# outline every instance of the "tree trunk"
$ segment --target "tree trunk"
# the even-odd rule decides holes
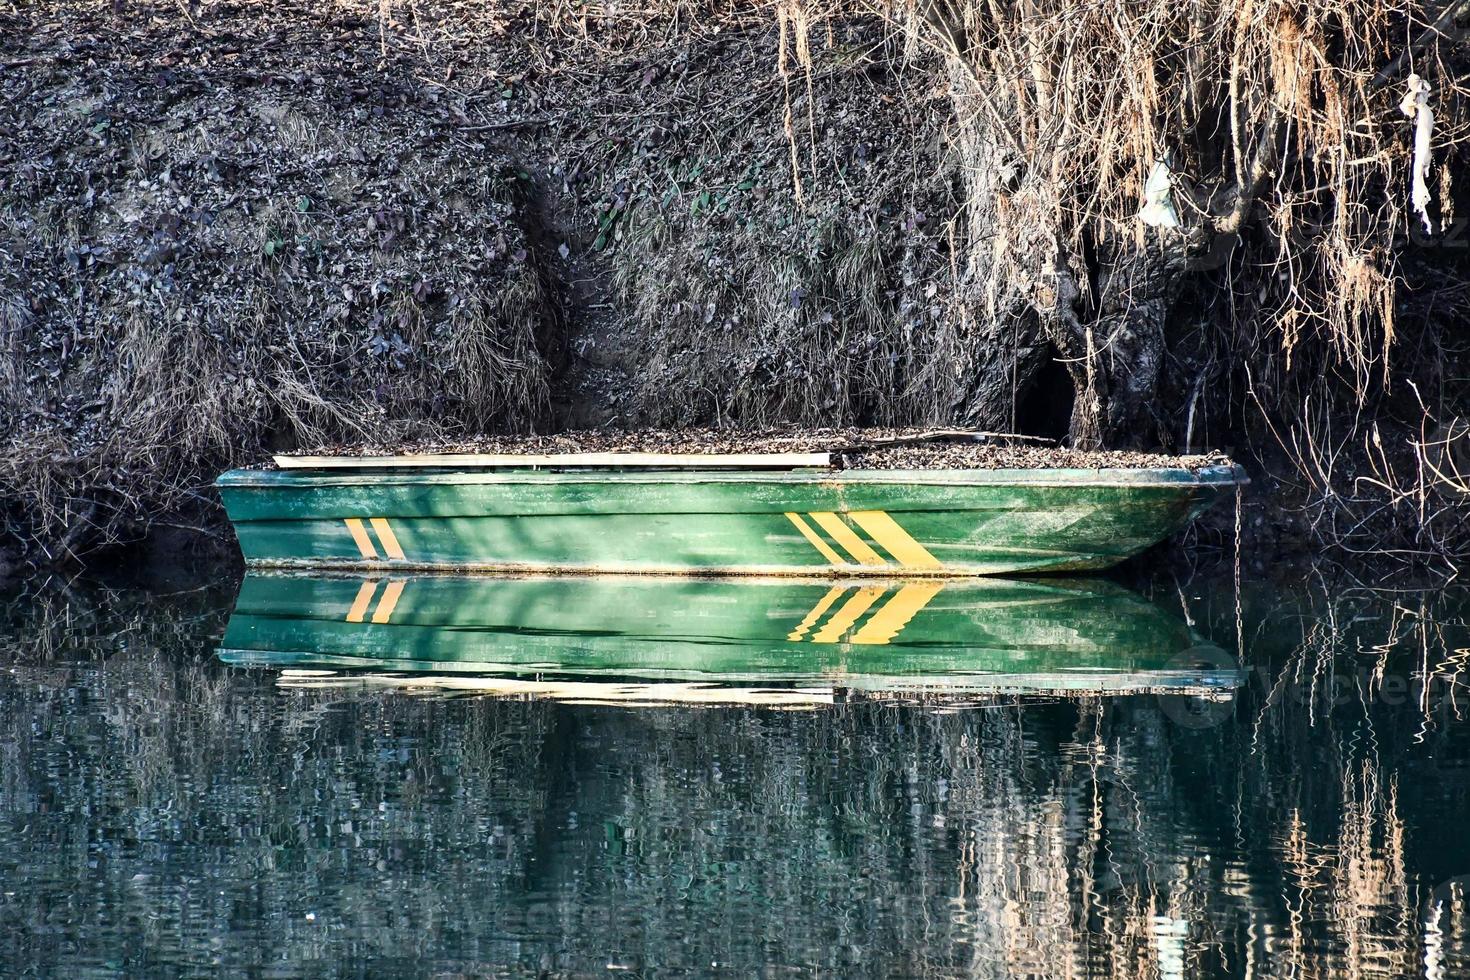
[[[1165,348],[1165,326],[1181,284],[1183,245],[1150,232],[1144,244],[1121,243],[1109,248],[1108,260],[1088,266],[1060,254],[1051,270],[1035,284],[1042,329],[1060,353],[1074,384],[1075,395],[1068,441],[1076,448],[1154,447],[1168,442],[1167,427],[1160,419],[1157,404]],[[1078,287],[1078,272],[1085,276],[1086,294]]]

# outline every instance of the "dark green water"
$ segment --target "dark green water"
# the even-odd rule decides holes
[[[234,589],[162,595],[49,582],[0,600],[0,968],[8,976],[607,976],[1470,977],[1470,709],[1470,598],[1464,590],[1389,593],[1329,586],[1304,574],[1293,584],[1249,587],[1239,622],[1230,581],[1156,582],[1137,596],[1100,583],[1057,592],[1025,583],[935,594],[843,591],[801,630],[827,590],[760,587],[447,586],[408,580],[379,624],[388,583],[248,581],[233,623]],[[847,627],[832,618],[867,602]],[[361,668],[391,656],[390,674]]]

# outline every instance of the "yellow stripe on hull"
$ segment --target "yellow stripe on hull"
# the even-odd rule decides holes
[[[368,532],[362,520],[358,518],[348,518],[343,521],[352,536],[362,558],[369,560],[376,560],[378,556],[376,549]]]
[[[813,512],[810,516],[840,545],[860,564],[870,566],[883,566],[887,563],[833,512]]]
[[[383,546],[384,551],[388,558],[398,560],[405,560],[405,555],[399,544],[397,538],[388,521],[383,518],[372,518],[370,523]]]
[[[806,522],[798,513],[787,512],[785,516],[793,523],[806,539],[810,543],[833,565],[842,565],[846,563]]]
[[[943,564],[912,537],[886,511],[853,511],[848,517],[861,528],[901,564],[909,568],[940,568]]]

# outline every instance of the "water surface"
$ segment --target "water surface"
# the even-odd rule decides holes
[[[1298,575],[1298,586],[1248,586],[1239,615],[1229,580],[1162,581],[1133,592],[1105,582],[991,583],[901,596],[904,586],[682,583],[400,581],[385,615],[392,580],[252,578],[235,590],[167,594],[40,582],[0,602],[0,966],[11,974],[84,976],[637,975],[1168,977],[1470,976],[1469,696],[1462,675],[1470,644],[1464,591],[1367,592]]]

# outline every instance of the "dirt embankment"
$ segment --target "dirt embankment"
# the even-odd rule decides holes
[[[922,75],[899,74],[893,42],[872,22],[850,22],[829,36],[814,88],[780,77],[776,30],[767,12],[726,13],[678,26],[678,4],[664,20],[577,17],[539,2],[472,11],[455,4],[418,4],[383,17],[379,4],[225,3],[186,7],[48,2],[0,10],[0,91],[10,108],[0,125],[0,515],[4,539],[57,559],[137,534],[160,514],[188,507],[219,468],[259,458],[265,450],[334,440],[385,441],[578,424],[717,421],[889,421],[945,417],[966,399],[965,347],[938,315],[946,176]],[[789,142],[782,126],[787,99],[810,122]],[[793,198],[792,155],[803,178],[804,206]]]
[[[0,1],[0,340],[0,549],[40,561],[66,560],[164,526],[212,521],[208,484],[220,470],[280,451],[333,443],[390,445],[580,427],[953,424],[1064,436],[1087,365],[1049,345],[1002,276],[982,273],[1010,245],[976,223],[969,177],[987,160],[997,167],[997,209],[1023,204],[1045,166],[1026,171],[999,138],[977,137],[942,58],[866,5],[838,6],[808,24],[804,6],[667,1],[638,8],[539,0],[502,3],[263,0],[169,3]],[[1222,272],[1171,312],[1147,429],[1131,442],[1174,450],[1246,444],[1314,459],[1320,470],[1256,488],[1315,502],[1303,513],[1328,534],[1392,528],[1401,512],[1434,513],[1427,551],[1446,551],[1455,498],[1401,489],[1423,413],[1416,401],[1379,429],[1392,464],[1359,427],[1349,447],[1331,423],[1341,407],[1272,391],[1226,340],[1236,300]],[[1401,313],[1396,344],[1420,351],[1417,389],[1399,383],[1396,400],[1424,390],[1450,426],[1436,458],[1450,453],[1456,368],[1420,370],[1441,352],[1443,328],[1421,331]],[[1470,308],[1433,260],[1405,271],[1433,285],[1436,323]],[[1291,327],[1285,378],[1317,376],[1302,327]]]

